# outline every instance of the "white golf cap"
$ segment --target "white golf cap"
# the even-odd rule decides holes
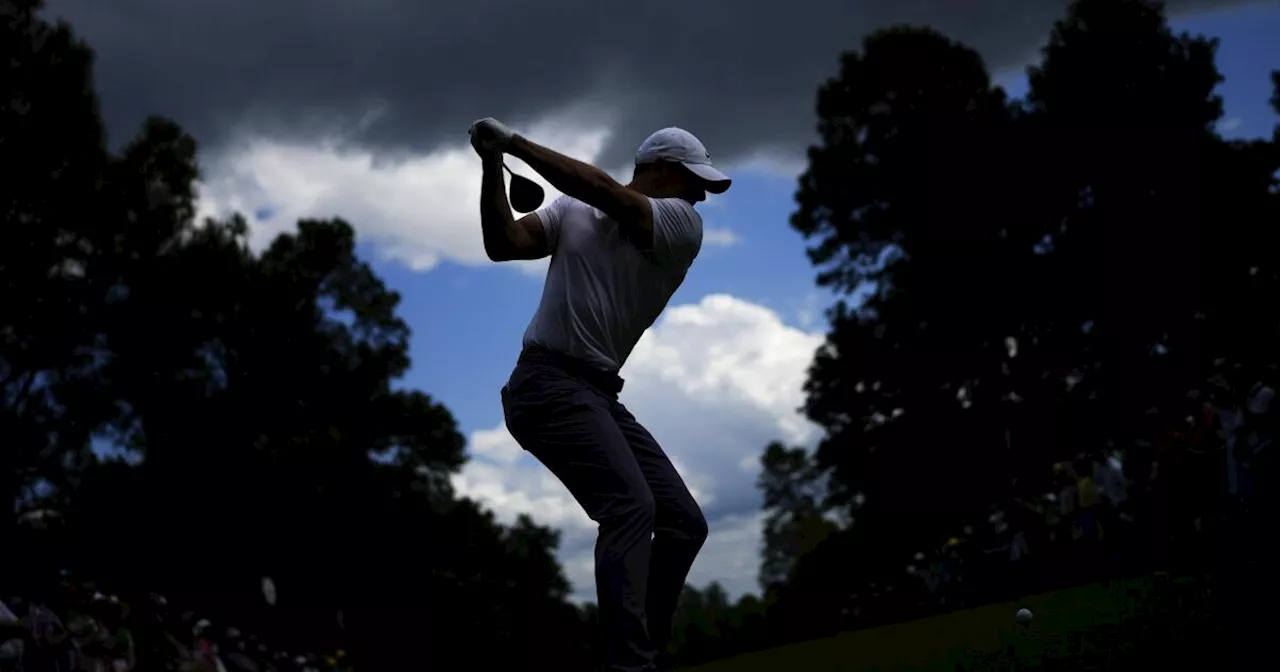
[[[702,142],[690,132],[676,127],[668,127],[655,132],[645,139],[637,151],[635,161],[637,165],[662,161],[679,162],[706,183],[706,190],[717,194],[725,192],[731,186],[731,179],[715,168],[712,164],[710,156]]]

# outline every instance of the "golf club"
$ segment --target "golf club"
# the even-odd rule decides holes
[[[513,209],[518,212],[524,214],[537,210],[541,205],[545,197],[544,190],[537,184],[529,179],[514,173],[504,162],[503,166],[511,177],[509,202]]]

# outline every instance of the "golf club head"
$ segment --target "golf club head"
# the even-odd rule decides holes
[[[523,214],[535,211],[542,205],[545,195],[544,191],[540,186],[529,179],[513,173],[507,168],[511,177],[510,190],[510,204],[515,211]]]

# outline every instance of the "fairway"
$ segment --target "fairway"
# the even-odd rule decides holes
[[[772,672],[780,669],[813,672],[865,672],[887,670],[1120,669],[1136,655],[1154,663],[1144,650],[1153,647],[1164,651],[1159,657],[1186,661],[1200,649],[1186,634],[1203,641],[1211,632],[1198,625],[1188,628],[1200,612],[1177,596],[1187,594],[1186,583],[1171,582],[1158,589],[1151,578],[1065,589],[998,604],[781,647],[685,669],[689,672]],[[1024,629],[1015,624],[1014,615],[1023,606],[1036,614],[1031,626]]]

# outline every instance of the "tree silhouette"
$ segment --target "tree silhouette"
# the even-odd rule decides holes
[[[31,503],[33,491],[57,478],[62,464],[82,458],[98,409],[78,406],[72,393],[55,398],[55,391],[76,386],[77,371],[86,364],[94,341],[93,314],[101,300],[101,290],[86,269],[104,241],[100,231],[98,182],[104,168],[103,130],[92,91],[90,72],[91,55],[64,24],[50,25],[35,18],[37,2],[9,0],[0,5],[4,34],[0,55],[8,65],[0,89],[6,104],[0,112],[0,159],[5,177],[0,183],[0,200],[5,208],[0,233],[0,485],[5,496],[23,507]],[[12,515],[0,521],[0,545],[8,546],[18,532]]]
[[[460,661],[497,669],[536,656],[585,665],[590,631],[582,613],[566,602],[569,587],[555,558],[558,535],[526,518],[505,526],[475,502],[456,496],[449,479],[465,462],[464,440],[448,410],[426,394],[397,384],[410,365],[407,325],[397,312],[399,299],[357,255],[354,229],[342,220],[305,220],[259,253],[249,249],[244,219],[196,221],[197,146],[171,121],[153,117],[118,154],[106,151],[92,86],[90,50],[64,25],[50,25],[38,16],[39,2],[4,2],[3,51],[11,66],[2,85],[12,103],[0,115],[0,136],[7,178],[0,189],[8,208],[0,242],[0,380],[4,391],[2,425],[5,493],[23,506],[54,507],[64,523],[32,532],[4,516],[4,539],[23,542],[25,566],[5,577],[19,588],[70,568],[142,603],[149,592],[164,593],[177,610],[194,610],[222,627],[234,625],[288,650],[354,649],[360,666],[385,669]],[[270,577],[279,590],[275,606],[262,599],[262,577]]]
[[[825,517],[826,511],[820,479],[803,448],[786,449],[782,444],[774,443],[767,447],[761,460],[762,470],[756,484],[763,494],[764,507],[768,515],[764,523],[764,544],[759,581],[762,590],[768,595],[787,582],[798,559],[808,554],[820,543],[836,531],[837,525]]]
[[[831,314],[833,329],[810,372],[806,413],[827,431],[815,454],[817,468],[831,473],[830,504],[846,509],[862,542],[875,548],[875,557],[860,558],[859,565],[884,564],[878,575],[903,565],[918,543],[947,534],[968,516],[978,514],[1005,486],[1002,363],[1008,358],[1004,335],[1011,335],[1014,317],[1005,310],[1025,287],[1006,282],[1006,274],[1037,236],[1014,226],[1013,215],[999,205],[1012,172],[1000,154],[1010,141],[1011,113],[1002,90],[993,87],[978,55],[930,30],[896,28],[868,36],[862,52],[845,55],[840,75],[820,89],[818,106],[822,144],[810,151],[810,169],[801,177],[793,226],[818,242],[809,249],[823,283],[847,294],[867,283],[875,289],[857,310],[842,302]]]
[[[1121,461],[1133,482],[1135,527],[1124,534],[1148,534],[1160,507],[1151,493],[1167,487],[1185,522],[1217,515],[1223,454],[1218,449],[1195,456],[1187,480],[1154,484],[1148,476],[1171,457],[1157,449],[1166,436],[1201,430],[1201,402],[1231,405],[1276,366],[1276,265],[1263,250],[1276,223],[1277,140],[1225,141],[1213,129],[1221,114],[1214,40],[1172,33],[1159,4],[1134,0],[1078,0],[1054,27],[1023,101],[1010,101],[992,84],[978,54],[928,29],[898,27],[871,34],[817,95],[819,141],[799,182],[792,226],[809,240],[818,283],[845,296],[830,312],[831,332],[809,371],[805,412],[826,431],[807,467],[797,452],[787,470],[824,483],[825,504],[846,519],[839,532],[785,564],[767,553],[761,575],[787,575],[778,605],[811,622],[803,636],[871,621],[849,617],[910,586],[904,567],[914,557],[929,557],[949,538],[977,540],[988,519],[1035,521],[1017,513],[1055,488],[1053,464]],[[1216,370],[1230,373],[1233,392],[1212,391],[1208,381]],[[765,505],[776,521],[797,513],[774,497]],[[1213,547],[1209,531],[1174,553],[1189,558],[1195,546]],[[779,478],[767,469],[761,484],[768,498]],[[781,458],[780,446],[770,446],[765,457]],[[1045,576],[1051,582],[1076,580],[1064,574]]]

